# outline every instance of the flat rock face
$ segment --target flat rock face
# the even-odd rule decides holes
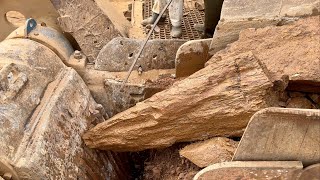
[[[301,161],[305,165],[315,164],[320,162],[320,144],[316,141],[320,139],[320,110],[272,108],[267,108],[256,113],[251,119],[242,138],[235,154],[233,160],[238,161],[279,161],[296,160]]]
[[[66,67],[53,51],[38,43],[28,39],[11,39],[0,42],[0,147],[0,167],[3,160],[11,165],[21,179],[75,179],[79,178],[88,179],[121,179],[125,177],[125,173],[121,171],[122,166],[114,153],[92,150],[85,146],[81,137],[83,132],[99,122],[103,121],[101,114],[101,107],[94,102],[89,90],[77,72],[70,68]]]
[[[285,0],[281,1],[277,0],[271,0],[267,1],[261,0],[252,1],[248,0],[239,1],[231,0],[225,0],[223,6],[221,15],[221,19],[218,25],[211,44],[210,53],[213,54],[224,48],[229,44],[237,40],[238,40],[240,31],[249,28],[261,28],[263,27],[281,25],[286,23],[290,23],[293,19],[302,17],[315,15],[319,15],[320,9],[320,2],[316,0]]]
[[[104,149],[110,149],[118,151],[136,151],[151,148],[164,147],[169,146],[176,142],[200,140],[215,136],[230,135],[238,135],[245,127],[251,116],[257,111],[262,108],[270,106],[267,100],[273,85],[263,70],[258,60],[250,53],[245,53],[234,57],[225,59],[212,64],[183,80],[172,85],[171,88],[156,94],[150,98],[100,124],[86,133],[83,138],[89,147]]]
[[[299,16],[316,15],[316,11],[319,10],[320,2],[315,0],[282,0],[284,1],[273,0],[265,1],[261,0],[257,0],[253,2],[249,0],[236,1],[234,0],[225,0],[224,3],[221,16],[224,19],[228,21],[231,20],[237,20],[258,17],[267,19],[268,18],[273,18],[277,16],[283,17],[286,16]]]
[[[300,20],[294,24],[278,27],[268,27],[261,29],[248,29],[241,32],[238,41],[232,44],[227,48],[217,53],[214,57],[216,59],[228,57],[249,51],[253,53],[254,57],[261,61],[261,65],[265,68],[268,75],[273,82],[284,75],[289,75],[289,80],[288,90],[319,93],[320,81],[320,72],[318,69],[320,66],[320,61],[319,56],[320,52],[319,48],[320,34],[319,27],[320,25],[319,16],[315,16],[309,18]],[[208,62],[208,64],[216,62],[212,60]]]
[[[129,70],[141,47],[143,44],[144,40],[131,39],[125,38],[115,38],[103,47],[97,58],[95,65],[95,69],[98,70],[108,71],[112,72],[127,71]],[[173,40],[149,40],[134,68],[135,71],[140,65],[144,71],[155,69],[173,69],[175,66],[175,59],[177,51],[181,45],[185,43],[185,40]]]
[[[175,65],[176,73],[176,77],[186,77],[194,73],[203,68],[204,68],[205,64],[209,58],[208,55],[210,44],[212,40],[210,39],[203,39],[201,40],[197,40],[189,41],[182,45],[178,50],[176,56]]]
[[[190,145],[188,145],[181,150],[179,151],[180,155],[188,159],[199,167],[203,168],[208,166],[212,164],[224,162],[229,161],[231,161],[238,144],[237,142],[227,138],[222,137],[219,137],[201,142],[194,143]]]
[[[109,5],[108,8],[104,8],[108,2],[103,0],[99,0],[95,1],[91,0],[51,0],[51,1],[57,10],[60,15],[58,19],[59,24],[63,31],[70,33],[75,39],[79,45],[82,51],[88,58],[90,62],[94,61],[98,54],[105,44],[114,38],[120,36],[126,36],[128,32],[128,28],[130,27],[130,23],[124,19],[124,15],[117,16],[117,12],[114,7]]]
[[[194,180],[214,180],[225,179],[230,180],[237,179],[241,180],[254,179],[269,179],[274,180],[278,179],[289,180],[296,179],[297,176],[301,171],[303,167],[301,162],[295,161],[237,161],[235,162],[231,162],[216,164],[209,166],[198,173],[194,178]]]

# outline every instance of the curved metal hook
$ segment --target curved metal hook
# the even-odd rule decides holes
[[[35,20],[31,18],[30,18],[26,20],[25,27],[25,32],[24,34],[27,39],[29,33],[36,28],[37,24],[36,20]]]

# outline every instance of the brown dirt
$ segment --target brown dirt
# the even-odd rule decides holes
[[[150,156],[145,162],[145,167],[144,172],[143,179],[148,180],[171,180],[192,179],[196,173],[201,169],[195,165],[185,158],[181,157],[179,154],[179,150],[187,144],[178,144],[171,147],[165,149],[153,150],[150,151]]]
[[[153,80],[147,80],[145,84],[149,87],[153,87],[157,88],[166,89],[173,85],[174,83],[183,79],[184,78],[177,78],[179,79],[174,78],[171,74],[162,74],[164,75],[160,75],[158,79],[151,81]]]

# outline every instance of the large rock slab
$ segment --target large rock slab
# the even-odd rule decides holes
[[[281,1],[277,0],[272,0],[268,1],[260,0],[253,1],[247,0],[242,1],[230,0],[225,0],[222,9],[221,15],[221,19],[217,27],[211,44],[210,53],[213,54],[224,48],[229,44],[238,40],[240,31],[249,28],[260,28],[270,26],[282,25],[288,23],[292,22],[292,20],[306,16],[319,15],[320,9],[320,2],[316,0],[285,0]]]
[[[123,36],[127,37],[129,28],[131,27],[130,23],[126,20],[124,16],[105,0],[76,0],[78,1],[70,0],[51,0],[54,6],[57,10],[60,16],[58,19],[58,22],[63,31],[69,33],[73,36],[80,47],[83,53],[87,56],[89,61],[93,62],[97,56],[99,52],[103,47],[108,42],[114,38],[119,36]]]
[[[216,137],[218,138],[214,138],[200,142],[195,143],[188,145],[179,151],[180,155],[186,158],[201,168],[206,167],[212,164],[224,162],[229,161],[231,161],[238,144],[237,142],[227,138],[223,137]]]
[[[284,75],[288,75],[289,81],[288,90],[306,92],[310,92],[319,93],[320,89],[320,72],[318,69],[320,66],[320,61],[319,57],[320,51],[319,47],[320,37],[319,25],[320,26],[319,16],[315,16],[304,19],[302,19],[290,25],[275,27],[268,27],[260,29],[253,29],[253,28],[242,31],[238,41],[232,44],[227,48],[219,52],[215,55],[215,59],[220,58],[224,59],[226,57],[234,56],[238,54],[251,51],[257,59],[261,61],[262,65],[269,72],[268,75],[272,81],[278,79]],[[207,63],[213,63],[216,61],[210,61]]]
[[[216,164],[209,166],[197,173],[193,180],[218,180],[222,179],[227,180],[231,180],[235,179],[239,180],[256,179],[278,179],[289,180],[296,179],[297,175],[301,172],[303,167],[301,162],[297,161],[236,161],[234,162],[229,162]]]
[[[169,146],[176,142],[200,140],[216,136],[226,136],[238,134],[246,125],[253,114],[266,107],[279,106],[279,97],[292,81],[306,81],[311,82],[309,88],[304,84],[299,86],[300,91],[313,90],[317,92],[320,78],[320,73],[318,69],[320,62],[317,55],[319,51],[318,44],[320,33],[317,26],[319,17],[312,17],[300,21],[292,25],[277,27],[270,27],[256,30],[250,29],[242,33],[239,41],[234,43],[228,48],[218,53],[209,60],[206,67],[183,80],[174,84],[171,88],[158,94],[128,110],[117,115],[89,131],[84,137],[87,144],[91,147],[123,151],[140,150],[151,148]]]
[[[144,40],[122,38],[118,37],[120,38],[115,38],[103,47],[97,58],[95,65],[95,70],[100,70],[114,72],[124,71],[128,71],[130,68],[140,49],[144,42]],[[140,65],[144,71],[155,69],[173,69],[175,66],[175,59],[177,51],[181,45],[185,43],[185,40],[173,40],[175,39],[167,40],[162,40],[157,39],[155,40],[149,40],[144,49],[133,70],[137,70]]]
[[[320,110],[295,109],[273,108],[268,108],[258,112],[252,117],[236,151],[233,160],[238,161],[285,161],[296,160],[301,161],[305,165],[315,164],[320,162],[320,144],[318,141],[320,138]]]
[[[250,118],[254,113],[262,108],[270,106],[268,95],[272,89],[273,84],[266,75],[258,60],[254,57],[252,53],[245,53],[212,64],[183,80],[172,85],[171,88],[156,94],[150,98],[123,112],[116,115],[107,121],[98,125],[86,133],[83,138],[88,146],[94,148],[115,150],[116,151],[136,151],[151,148],[164,147],[169,146],[176,142],[200,140],[215,136],[232,135],[238,135],[246,126]]]

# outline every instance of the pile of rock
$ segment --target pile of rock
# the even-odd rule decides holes
[[[205,141],[189,145],[181,150],[180,154],[201,168],[216,163],[231,161],[237,145],[233,140],[222,137],[205,140],[214,137],[220,136],[229,137],[241,137],[251,117],[260,110],[269,107],[303,108],[314,109],[319,108],[319,96],[320,74],[318,70],[320,66],[319,49],[320,32],[318,31],[319,23],[319,16],[302,19],[289,25],[274,27],[268,27],[260,29],[247,29],[240,33],[239,40],[217,53],[206,63],[206,67],[186,78],[175,83],[167,89],[154,95],[150,98],[98,125],[86,133],[83,137],[88,147],[118,151],[138,151],[147,149],[168,147],[177,142],[187,142],[201,140]],[[286,178],[300,176],[302,171],[302,162],[290,162],[283,164],[276,162],[270,162],[269,165],[250,163],[249,165],[235,162],[236,165],[223,164],[218,166],[220,171],[224,166],[241,168],[239,172],[249,178],[246,173],[258,167],[265,167],[270,173],[280,168],[287,167],[292,170],[272,175]],[[284,160],[296,160],[292,157],[287,159],[266,159],[271,161]],[[314,110],[314,119],[319,120],[318,110]],[[297,169],[301,170],[298,173],[287,173]],[[260,160],[247,158],[240,161]],[[316,121],[314,133],[319,124]],[[313,151],[313,155],[317,157],[318,153]],[[243,170],[243,166],[250,169]],[[198,174],[197,179],[203,176]],[[320,161],[315,157],[315,162]]]
[[[51,0],[60,15],[58,22],[63,31],[71,35],[83,51],[72,54],[73,49],[66,38],[56,31],[60,38],[49,37],[49,41],[62,40],[57,43],[47,42],[38,31],[26,35],[23,27],[12,33],[0,46],[0,129],[0,179],[19,179],[36,179],[51,178],[126,179],[128,168],[121,155],[111,151],[132,152],[146,150],[150,156],[143,162],[145,179],[206,179],[227,177],[231,179],[266,179],[270,178],[291,179],[310,179],[320,176],[320,143],[320,72],[319,45],[320,39],[319,0],[248,1],[225,0],[221,19],[212,40],[201,40],[186,42],[182,40],[155,40],[149,41],[136,66],[129,82],[120,90],[126,72],[143,41],[125,38],[131,25],[106,1],[102,0]],[[50,29],[41,23],[40,29]]]
[[[217,136],[240,136],[252,115],[256,112],[267,107],[279,107],[283,106],[285,91],[294,85],[296,91],[312,93],[317,93],[320,82],[320,73],[318,69],[320,62],[318,58],[320,33],[318,32],[319,16],[301,20],[291,25],[276,27],[269,27],[261,29],[249,29],[242,32],[238,41],[234,43],[227,48],[215,54],[207,63],[206,67],[183,80],[175,83],[168,89],[159,93],[129,109],[96,126],[84,135],[84,139],[89,147],[103,149],[109,149],[119,151],[134,151],[153,148],[167,147],[177,142],[201,140]],[[285,105],[290,107],[295,100],[292,96]]]

